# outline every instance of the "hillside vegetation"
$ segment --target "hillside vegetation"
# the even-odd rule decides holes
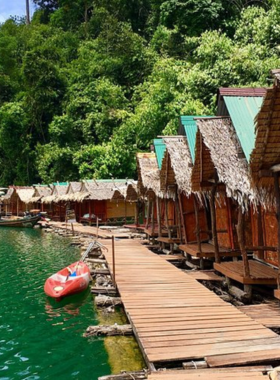
[[[0,185],[16,184],[25,185],[40,182],[75,180],[87,178],[135,177],[135,152],[149,149],[152,139],[158,135],[176,133],[179,115],[186,114],[206,115],[214,113],[217,89],[221,86],[271,86],[269,71],[274,68],[280,68],[280,2],[276,0],[103,0],[34,0],[37,8],[30,25],[25,25],[24,20],[13,18],[0,25]]]

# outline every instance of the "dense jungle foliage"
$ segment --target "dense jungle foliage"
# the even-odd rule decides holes
[[[37,8],[30,25],[25,25],[24,20],[12,18],[0,25],[0,181],[1,185],[73,180],[88,178],[116,178],[135,177],[135,151],[148,150],[152,140],[156,135],[177,133],[178,117],[183,114],[214,114],[217,89],[221,86],[271,86],[269,71],[274,68],[280,68],[280,0],[44,0],[34,0]]]

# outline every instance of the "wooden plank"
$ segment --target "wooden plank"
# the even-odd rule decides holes
[[[280,348],[267,348],[267,349],[254,352],[253,354],[250,352],[246,352],[233,354],[233,353],[226,355],[215,355],[207,357],[205,359],[210,367],[218,367],[234,365],[238,365],[250,363],[250,364],[259,363],[271,362],[280,360]]]
[[[184,271],[193,278],[200,281],[218,281],[220,282],[224,280],[224,278],[215,274],[213,270],[201,270],[197,271]]]
[[[270,347],[280,348],[280,339],[277,334],[268,329],[233,306],[226,303],[216,295],[197,281],[192,276],[180,270],[167,261],[150,251],[137,240],[126,242],[115,241],[116,269],[116,276],[117,284],[128,318],[132,325],[141,349],[148,363],[167,362],[182,360],[193,360],[219,354],[235,354],[241,352],[252,352],[263,349],[268,346],[264,342],[269,342]],[[109,242],[105,243],[109,251],[104,253],[111,269],[112,265],[112,254]],[[211,276],[216,274],[212,272],[201,272],[200,275]],[[262,273],[262,269],[254,268],[254,272]]]

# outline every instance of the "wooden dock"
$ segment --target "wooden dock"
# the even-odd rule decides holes
[[[215,256],[215,252],[214,247],[212,244],[206,243],[202,243],[201,246],[201,253],[199,250],[198,244],[193,243],[195,244],[185,244],[179,245],[179,249],[188,254],[195,257],[200,258],[214,258]],[[219,247],[219,253],[220,257],[237,257],[242,255],[239,251],[233,251],[223,248]]]
[[[267,327],[272,328],[280,328],[280,307],[278,302],[270,302],[272,303],[264,304],[251,305],[243,306],[239,306],[238,309],[249,316],[256,321],[262,324]]]
[[[236,281],[245,285],[251,285],[255,284],[264,285],[277,285],[277,270],[274,269],[260,262],[252,260],[249,260],[250,277],[244,277],[244,266],[243,261],[232,262],[214,263],[214,268],[225,276]]]
[[[271,361],[280,360],[280,337],[275,333],[224,301],[193,278],[180,270],[150,251],[137,240],[120,240],[115,242],[115,254],[116,282],[128,317],[145,359],[150,369],[161,367],[168,362],[178,363],[184,361],[206,360],[209,367],[222,367],[236,364],[241,365]],[[112,272],[112,257],[111,242],[105,240],[101,242],[106,245],[109,250],[105,254]]]

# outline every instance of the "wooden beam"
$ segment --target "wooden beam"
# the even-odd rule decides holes
[[[187,237],[185,221],[184,216],[182,204],[182,200],[181,196],[182,196],[178,189],[177,190],[178,200],[180,212],[181,222],[183,229],[183,233],[184,243],[187,244]]]
[[[276,202],[276,209],[277,227],[278,227],[277,232],[277,249],[278,263],[278,267],[277,284],[279,290],[280,288],[280,198],[279,179],[279,172],[274,172],[274,183]]]
[[[239,205],[238,210],[238,220],[237,229],[236,227],[237,233],[238,241],[240,249],[242,256],[244,267],[244,277],[250,277],[250,272],[248,259],[247,252],[245,246],[245,220],[241,205]]]
[[[217,186],[216,182],[212,187],[210,195],[210,205],[211,219],[212,235],[214,246],[215,257],[215,261],[216,263],[220,263],[220,259],[219,250],[217,233],[216,220],[215,200]]]
[[[258,238],[258,244],[261,248],[262,247],[264,246],[263,231],[262,214],[262,210],[261,205],[258,205],[257,212],[257,220]],[[259,248],[257,255],[259,259],[263,260],[264,258],[264,250],[260,249]]]
[[[157,215],[158,232],[158,237],[161,237],[162,236],[161,225],[161,209],[159,199],[159,197],[156,197],[156,201]]]

